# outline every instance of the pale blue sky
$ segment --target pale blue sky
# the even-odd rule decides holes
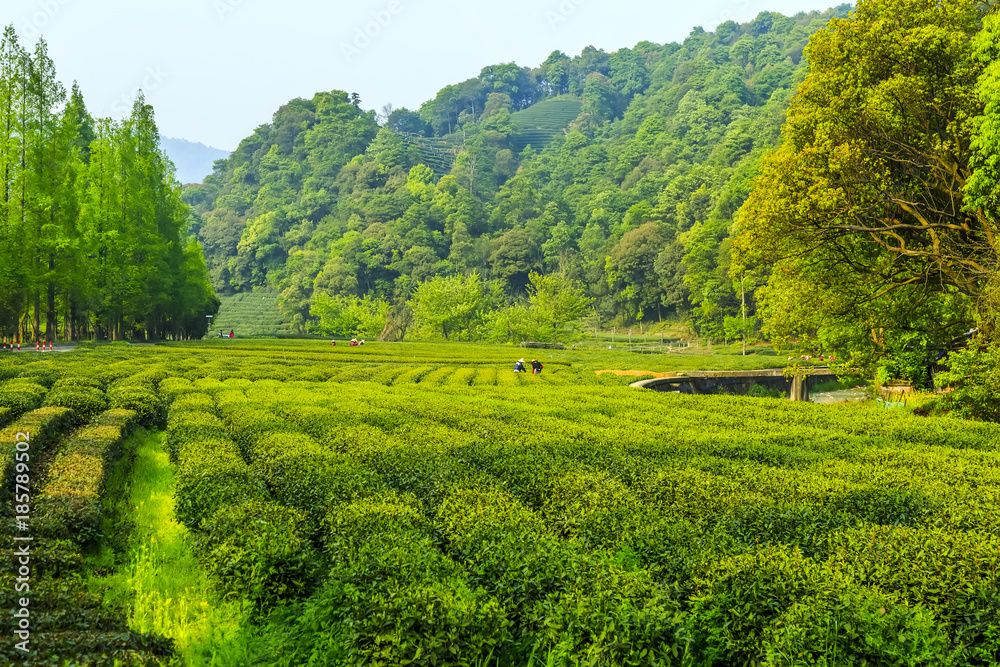
[[[696,25],[710,30],[725,20],[748,21],[764,10],[787,14],[824,9],[839,3],[820,0],[707,0],[682,2],[645,0],[508,0],[499,3],[468,0],[363,0],[352,2],[305,0],[67,0],[0,0],[0,17],[5,25],[13,22],[24,42],[32,44],[44,34],[62,81],[78,80],[93,115],[121,117],[130,108],[135,89],[142,86],[156,110],[161,133],[231,150],[258,125],[269,122],[276,108],[294,97],[311,97],[316,91],[338,89],[360,93],[364,108],[380,109],[384,103],[416,109],[443,86],[473,77],[486,65],[512,61],[534,68],[556,49],[575,56],[588,44],[611,51],[645,40],[661,43],[683,40]],[[366,29],[374,37],[358,38]]]

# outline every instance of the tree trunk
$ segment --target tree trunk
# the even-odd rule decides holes
[[[54,280],[50,278],[47,287],[46,320],[46,338],[49,342],[53,342],[57,339],[58,331],[56,308],[56,288]],[[48,264],[51,277],[55,267],[54,257],[50,255]]]
[[[41,299],[39,290],[36,288],[34,292],[34,310],[32,322],[34,338],[36,341],[40,340],[40,321]]]
[[[741,274],[741,291],[742,313],[742,330],[743,346],[742,352],[743,356],[746,356],[746,340],[747,336],[746,323],[746,309],[745,286],[745,276]]]

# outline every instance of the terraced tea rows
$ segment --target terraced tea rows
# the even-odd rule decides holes
[[[194,549],[223,596],[247,600],[258,611],[252,635],[262,664],[611,665],[995,664],[1000,658],[1000,428],[856,406],[821,406],[770,399],[670,395],[627,389],[624,379],[593,374],[615,356],[553,352],[541,377],[512,373],[510,349],[469,346],[376,346],[343,350],[318,344],[261,342],[229,348],[210,344],[152,349],[105,348],[32,363],[10,362],[0,368],[20,398],[0,385],[0,405],[34,405],[28,379],[55,388],[62,379],[95,373],[126,386],[146,386],[169,406],[166,441],[177,468],[177,514],[195,535]]]
[[[232,330],[238,337],[273,337],[280,334],[292,334],[291,326],[285,322],[278,306],[276,293],[261,292],[257,293],[247,293],[221,297],[220,311],[213,321],[209,336],[218,336],[219,332],[227,334]]]

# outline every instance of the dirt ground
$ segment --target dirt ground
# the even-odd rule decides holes
[[[608,373],[621,376],[652,376],[658,378],[671,377],[677,374],[673,373],[654,373],[649,371],[633,370],[600,370],[596,371],[597,375]]]

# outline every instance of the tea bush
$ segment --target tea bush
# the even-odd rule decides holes
[[[36,362],[13,357],[0,396],[18,395],[23,410],[52,394],[108,388],[108,398],[156,396],[167,405],[166,442],[177,467],[176,507],[218,589],[274,614],[254,618],[269,643],[267,658],[291,665],[670,665],[999,664],[1000,650],[1000,426],[854,405],[821,406],[768,398],[660,394],[626,387],[634,377],[596,376],[593,371],[614,368],[662,371],[760,367],[767,359],[633,355],[617,352],[552,351],[541,376],[513,374],[511,348],[421,344],[367,345],[361,349],[306,342],[254,341],[221,347],[210,342],[142,349],[110,346]],[[75,565],[56,551],[49,562],[68,571]]]

